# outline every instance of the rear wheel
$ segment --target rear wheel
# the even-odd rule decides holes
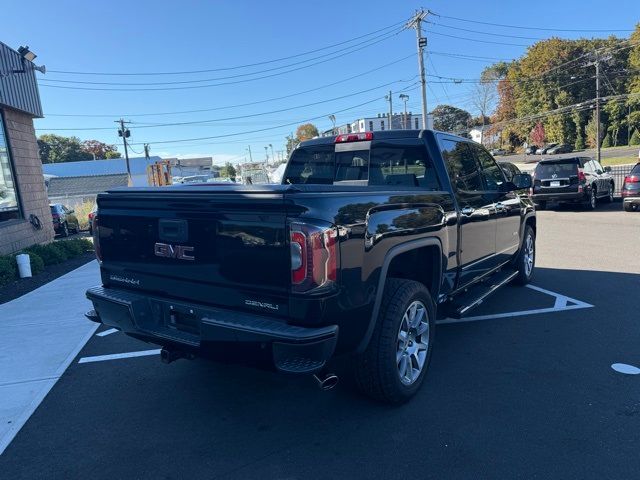
[[[629,212],[630,212],[634,211],[633,207],[631,203],[624,203],[624,211]]]
[[[586,204],[586,208],[589,210],[595,210],[597,206],[597,191],[595,187],[592,187],[590,191],[588,199]]]
[[[515,283],[522,285],[529,283],[532,277],[535,265],[535,234],[533,229],[530,225],[526,225],[524,233],[523,242],[519,253],[515,260],[515,266],[518,273],[514,280]]]
[[[435,318],[435,308],[429,292],[423,284],[410,280],[390,278],[386,283],[376,327],[366,350],[355,359],[355,375],[358,388],[367,395],[377,400],[393,404],[400,404],[410,399],[419,389],[424,379],[430,361],[434,336]]]
[[[615,190],[614,183],[610,183],[609,186],[607,198],[607,202],[611,204],[614,200],[614,194]]]

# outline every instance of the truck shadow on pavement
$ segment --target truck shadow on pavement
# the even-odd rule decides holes
[[[639,384],[609,369],[616,360],[640,364],[640,330],[637,324],[637,300],[630,292],[640,292],[640,274],[564,270],[538,268],[533,284],[591,304],[595,308],[438,326],[430,372],[418,396],[402,407],[383,406],[360,396],[350,380],[348,357],[334,365],[342,380],[334,391],[321,392],[310,377],[291,377],[239,367],[199,361],[161,365],[157,356],[87,364],[74,362],[1,458],[0,467],[11,479],[59,476],[102,478],[217,478],[224,475],[231,478],[394,478],[412,474],[418,468],[438,478],[469,478],[479,471],[488,471],[490,477],[531,476],[542,468],[550,478],[572,472],[582,478],[599,475],[621,478],[638,469],[637,430],[628,421],[640,418]],[[526,309],[532,301],[544,309],[554,299],[539,297],[530,289],[508,286],[485,303],[478,314]],[[607,448],[610,462],[618,468],[613,474],[591,453]],[[413,445],[416,455],[407,458],[407,445]],[[130,339],[140,351],[151,347]],[[539,467],[545,458],[555,458],[552,463]],[[110,339],[94,337],[90,344]]]

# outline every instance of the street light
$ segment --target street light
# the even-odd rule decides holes
[[[271,159],[272,157],[272,162],[275,162],[275,158],[274,154],[273,145],[271,144],[269,144],[269,146],[271,149],[272,156]]]
[[[409,100],[409,96],[406,94],[404,94],[403,93],[399,95],[399,97],[404,103],[404,129],[408,129],[407,122],[407,101]]]
[[[332,114],[328,116],[329,120],[331,121],[333,125],[332,132],[333,135],[336,135],[336,118],[334,114]]]
[[[30,51],[28,46],[20,46],[17,51],[25,60],[32,62],[37,56],[37,55]]]
[[[268,164],[269,159],[268,154],[268,146],[266,146],[264,147],[265,151],[266,163]]]

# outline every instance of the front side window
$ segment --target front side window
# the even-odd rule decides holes
[[[19,203],[16,185],[12,169],[11,160],[9,156],[9,151],[2,117],[0,114],[0,222],[9,220],[19,218]]]
[[[484,148],[478,145],[473,145],[472,147],[475,152],[482,170],[486,185],[486,189],[490,191],[497,191],[504,182],[504,177],[502,171],[493,158]]]
[[[457,190],[467,192],[478,192],[483,190],[483,186],[479,169],[476,159],[467,142],[463,142],[446,139],[442,139],[442,154],[448,171],[453,184]]]

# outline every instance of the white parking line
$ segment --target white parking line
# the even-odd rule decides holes
[[[160,354],[161,349],[153,349],[155,350],[150,350],[131,352],[124,353],[103,355],[87,357],[82,357],[77,363],[88,363],[128,358],[146,356],[156,355]]]
[[[119,330],[114,328],[110,328],[112,329],[105,330],[96,334],[96,336],[102,337],[118,332]]]
[[[593,305],[572,298],[532,285],[525,285],[529,288],[551,296],[555,297],[554,307],[518,311],[495,314],[477,316],[469,317],[465,317],[458,319],[447,318],[437,321],[436,324],[451,324],[505,318],[563,311],[588,308],[592,308]]]

